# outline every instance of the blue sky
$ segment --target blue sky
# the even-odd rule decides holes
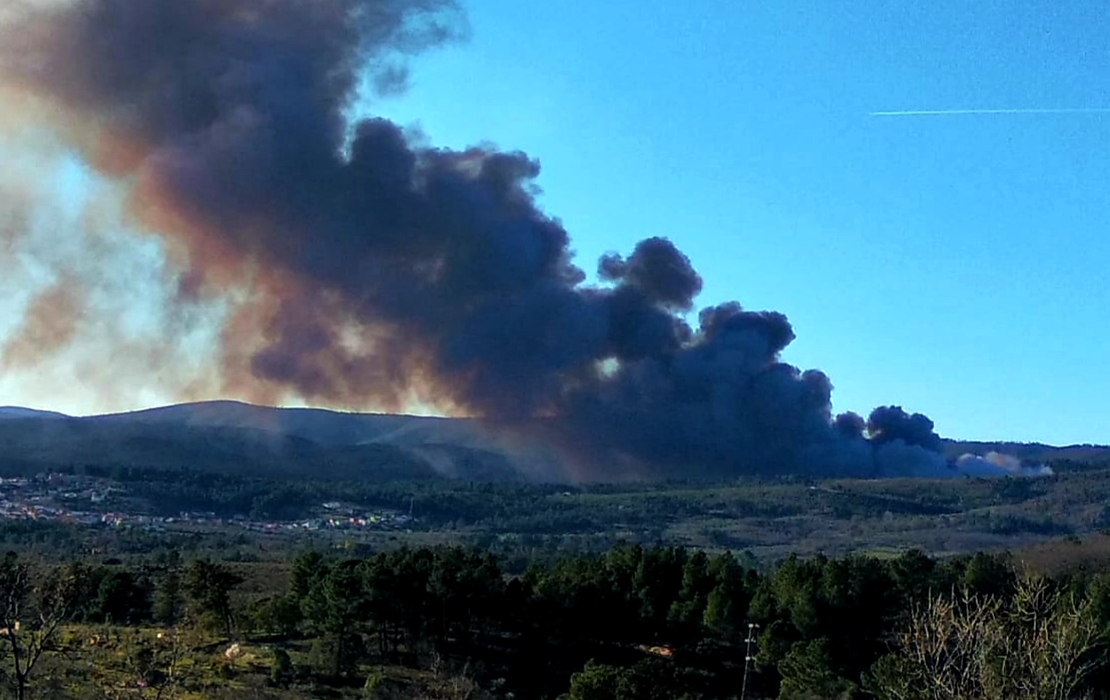
[[[836,410],[866,410],[890,402],[930,415],[947,437],[1074,442],[1110,442],[1110,382],[1103,370],[1110,342],[1107,231],[1110,218],[1110,113],[873,118],[870,111],[908,109],[1110,107],[1110,6],[1097,2],[724,2],[509,3],[498,0],[468,0],[471,40],[415,59],[410,92],[372,107],[377,113],[420,126],[437,145],[460,147],[488,139],[503,148],[524,150],[542,161],[543,205],[571,231],[581,265],[591,271],[600,253],[628,250],[643,236],[668,235],[689,255],[705,278],[704,305],[734,298],[750,308],[786,312],[799,335],[785,359],[831,375]]]

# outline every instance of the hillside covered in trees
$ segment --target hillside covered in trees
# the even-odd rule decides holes
[[[1078,571],[1048,575],[1016,569],[1009,556],[983,554],[938,561],[912,550],[896,557],[791,558],[760,569],[733,556],[668,547],[620,546],[604,554],[568,556],[531,565],[519,575],[508,575],[495,555],[465,548],[404,548],[359,557],[311,550],[264,566],[182,558],[172,550],[153,558],[50,564],[9,554],[0,564],[0,622],[6,631],[0,650],[0,668],[12,696],[64,698],[559,698],[579,700],[879,698],[885,700],[1099,697],[1110,684],[1107,643],[1110,639],[1110,575]]]

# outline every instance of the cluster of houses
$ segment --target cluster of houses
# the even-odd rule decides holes
[[[157,516],[120,510],[121,499],[112,497],[124,495],[124,490],[109,480],[80,475],[56,474],[42,474],[34,477],[0,478],[0,520],[52,521],[85,525],[131,526],[157,530],[176,525],[198,525],[237,526],[254,531],[271,532],[370,529],[387,530],[405,529],[413,523],[411,515],[389,510],[364,512],[337,502],[321,504],[320,516],[296,521],[258,521],[243,517],[223,518],[212,512],[184,512],[176,516]]]
[[[90,477],[59,474],[47,474],[34,477],[0,478],[0,520],[47,520],[92,525],[112,522],[114,515],[76,506],[103,504],[109,499],[113,491],[121,491],[106,481]]]

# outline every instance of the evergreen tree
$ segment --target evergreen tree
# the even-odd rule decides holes
[[[186,570],[183,585],[184,590],[200,614],[210,617],[220,625],[228,638],[232,637],[233,623],[233,613],[230,601],[230,591],[243,582],[243,578],[225,566],[206,559],[193,561]]]
[[[155,590],[152,612],[153,619],[163,625],[175,625],[180,621],[183,613],[184,605],[182,595],[180,575],[175,571],[170,570],[161,580]]]

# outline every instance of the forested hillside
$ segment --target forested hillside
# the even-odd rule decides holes
[[[364,556],[312,551],[264,566],[181,559],[175,552],[127,562],[47,564],[10,555],[0,563],[0,617],[11,643],[0,658],[10,689],[20,697],[403,698],[565,698],[569,700],[767,698],[969,699],[991,697],[1097,697],[1110,683],[1105,663],[1110,632],[1110,575],[1079,572],[1046,575],[1016,570],[1008,556],[981,554],[938,562],[914,550],[895,557],[789,558],[771,568],[757,568],[733,556],[666,547],[619,546],[605,554],[571,556],[532,564],[519,575],[508,575],[495,555],[462,548],[405,548]]]

